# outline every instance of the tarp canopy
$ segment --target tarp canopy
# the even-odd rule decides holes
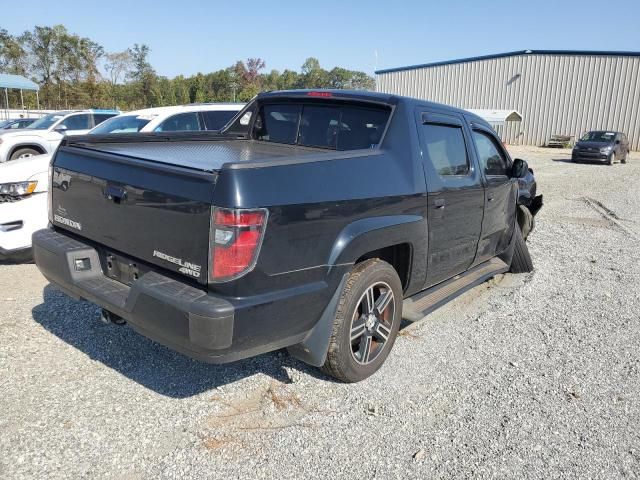
[[[515,110],[503,110],[481,109],[466,109],[469,111],[479,116],[492,125],[503,125],[507,122],[520,122],[523,118],[519,112]]]
[[[36,83],[22,76],[10,74],[0,74],[0,89],[8,89],[31,90],[38,91],[40,87]]]

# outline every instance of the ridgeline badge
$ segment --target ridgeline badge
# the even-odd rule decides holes
[[[164,260],[179,266],[182,267],[177,270],[184,274],[189,275],[196,278],[199,278],[201,274],[201,266],[190,262],[184,261],[182,259],[174,257],[154,249],[153,256]]]

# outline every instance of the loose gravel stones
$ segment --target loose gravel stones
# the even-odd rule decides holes
[[[632,154],[629,164],[608,166],[570,163],[568,151],[513,147],[512,156],[526,159],[535,172],[545,203],[528,242],[535,266],[534,274],[501,276],[470,291],[434,313],[402,330],[388,361],[374,377],[355,385],[338,384],[280,351],[225,366],[206,365],[188,359],[134,333],[128,328],[101,324],[94,305],[74,301],[47,285],[34,265],[0,265],[0,477],[5,478],[377,478],[632,478],[640,475],[640,200],[640,156]]]

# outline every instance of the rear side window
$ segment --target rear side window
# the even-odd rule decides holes
[[[239,112],[235,111],[203,111],[201,113],[204,118],[206,130],[218,130],[225,126],[233,117],[233,116]]]
[[[155,130],[157,132],[190,131],[197,131],[202,130],[199,119],[198,112],[189,112],[171,116],[159,125]]]
[[[487,176],[503,176],[507,175],[508,169],[507,161],[505,155],[502,153],[495,140],[488,135],[480,131],[474,130],[473,135],[481,167]]]
[[[66,126],[68,130],[87,130],[91,128],[90,121],[90,114],[79,114],[77,115],[73,115],[67,118],[61,122],[61,126],[62,125]]]
[[[352,106],[328,105],[300,105],[290,104],[276,105],[268,104],[261,107],[254,126],[254,137],[259,140],[282,143],[341,150],[349,150],[375,148],[380,142],[390,114],[390,110]]]
[[[149,123],[150,119],[148,118],[143,118],[133,115],[120,115],[102,123],[91,131],[92,134],[105,134],[116,133],[139,132],[143,127]]]
[[[469,173],[469,165],[462,128],[457,126],[427,124],[423,126],[426,148],[428,157],[438,174],[442,176],[461,175],[465,175]]]
[[[95,114],[94,112],[94,123],[96,126],[109,119],[117,115],[115,114]]]

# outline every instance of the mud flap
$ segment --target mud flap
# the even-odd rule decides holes
[[[318,321],[301,343],[292,346],[287,349],[290,355],[312,366],[321,367],[325,362],[328,350],[330,339],[339,301],[343,291],[345,283],[349,273],[345,273],[339,285],[327,306]]]

